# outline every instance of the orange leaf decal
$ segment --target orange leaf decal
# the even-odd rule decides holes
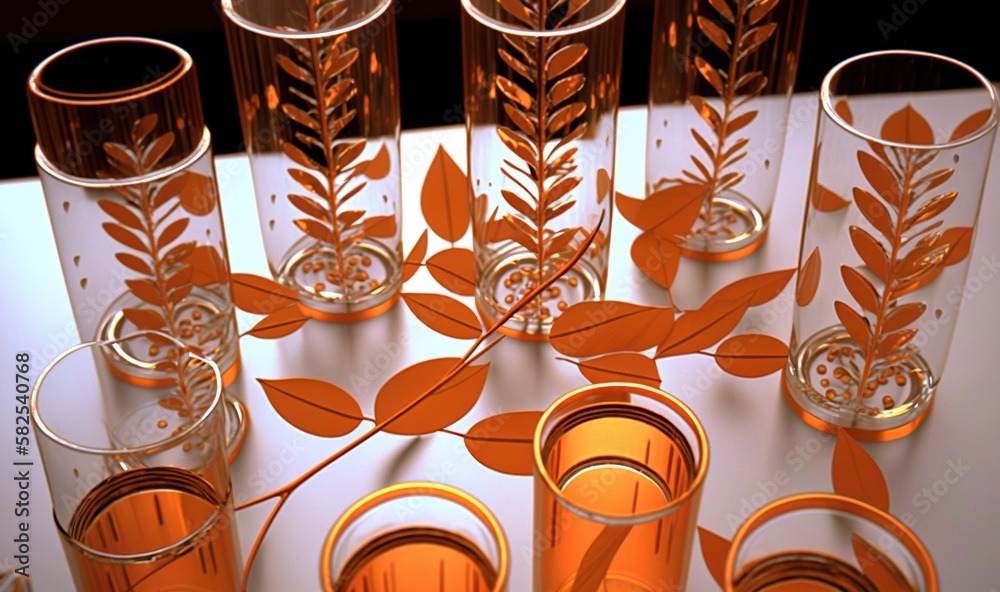
[[[887,314],[883,322],[883,332],[891,332],[899,330],[909,325],[914,322],[923,314],[926,309],[926,304],[919,302],[911,302],[893,307]]]
[[[158,330],[164,327],[166,323],[161,314],[153,310],[145,309],[128,308],[122,310],[126,319],[133,324],[140,330]]]
[[[811,203],[816,210],[823,212],[830,212],[838,210],[848,206],[850,202],[824,186],[820,184],[815,184],[811,196]]]
[[[670,289],[677,273],[681,257],[680,248],[675,240],[666,239],[653,232],[646,231],[636,238],[631,247],[631,256],[634,263],[644,275],[665,289]]]
[[[887,556],[872,544],[856,533],[852,533],[852,547],[859,566],[866,577],[879,592],[912,592],[915,588],[907,579],[897,565]]]
[[[940,242],[950,245],[948,252],[943,262],[947,266],[954,265],[963,261],[968,255],[971,249],[973,234],[973,228],[969,227],[956,227],[945,230],[942,234]]]
[[[758,306],[766,303],[777,297],[796,273],[796,269],[790,269],[767,272],[736,281],[720,289],[708,299],[703,307],[716,305],[723,302],[732,301],[740,301],[746,298],[750,299],[749,306]]]
[[[610,175],[606,169],[600,168],[597,173],[597,202],[600,204],[611,193],[612,185],[612,180]]]
[[[354,397],[338,386],[327,382],[311,379],[290,379],[272,380],[258,379],[272,406],[281,417],[290,424],[303,431],[319,437],[339,437],[349,434],[360,425],[363,420],[362,410]]]
[[[423,184],[421,192],[421,209],[425,220],[433,232],[450,243],[459,240],[465,233],[470,223],[468,180],[465,174],[443,148],[439,146]]]
[[[893,240],[894,232],[893,224],[887,209],[876,197],[861,188],[855,187],[853,191],[856,204],[861,212],[869,223],[883,235],[886,239]]]
[[[384,238],[392,238],[396,236],[397,231],[396,216],[391,214],[382,216],[372,216],[363,220],[362,224],[365,235]]]
[[[863,151],[858,151],[857,158],[860,168],[866,179],[875,191],[879,195],[889,203],[895,205],[899,203],[900,189],[898,182],[890,169],[879,159]],[[866,204],[858,202],[859,207],[864,215],[871,220],[871,216],[876,212],[866,212]],[[856,198],[858,189],[855,189]],[[872,222],[878,227],[878,223]]]
[[[852,497],[888,512],[890,504],[888,488],[883,474],[875,461],[845,430],[838,428],[832,466],[832,476],[834,491],[841,495]]]
[[[290,305],[268,315],[250,329],[246,334],[263,339],[274,339],[286,336],[298,330],[310,317],[304,314],[297,305]]]
[[[657,388],[661,385],[662,380],[659,375],[658,368],[655,360],[638,353],[616,353],[580,362],[568,361],[575,364],[581,372],[590,382],[595,384],[607,382],[633,382]]]
[[[867,267],[878,277],[884,282],[886,280],[888,272],[888,256],[881,244],[869,234],[858,226],[851,226],[849,230],[853,246],[864,262]]]
[[[803,265],[799,278],[796,293],[796,301],[799,306],[804,307],[809,305],[813,299],[817,291],[821,275],[822,262],[818,247],[815,247]]]
[[[834,111],[849,125],[853,125],[853,114],[846,100],[841,100],[834,104]]]
[[[180,191],[179,201],[184,210],[195,216],[206,216],[214,210],[216,202],[216,188],[214,179],[202,174],[187,171],[184,175],[184,184]]]
[[[881,137],[887,141],[911,144],[934,144],[933,130],[927,120],[914,109],[911,105],[907,105],[887,118],[881,129]]]
[[[616,191],[615,202],[619,212],[624,218],[634,226],[641,227],[642,223],[639,215],[639,211],[644,200],[632,197]]]
[[[420,268],[426,255],[428,242],[428,231],[425,229],[421,236],[410,252],[407,256],[403,264],[402,277],[403,282],[408,281]]]
[[[559,352],[569,356],[586,357],[621,351],[640,351],[653,347],[662,340],[673,326],[673,308],[643,306],[617,301],[598,302],[582,302],[572,306],[557,317],[551,329],[549,338],[552,345]]]
[[[299,298],[296,291],[273,280],[252,274],[240,273],[235,273],[231,275],[235,305],[240,309],[255,314],[269,314],[279,309],[298,302]]]
[[[433,392],[420,399],[422,393],[426,393],[460,362],[460,358],[439,358],[418,363],[402,370],[389,379],[380,390],[375,400],[375,418],[378,423],[384,422],[409,405],[414,406],[387,426],[385,432],[402,435],[423,435],[445,428],[464,416],[477,402],[484,388],[490,364],[466,366]]]
[[[541,411],[522,411],[501,414],[483,419],[470,428],[464,437],[466,447],[472,456],[483,465],[498,472],[511,475],[531,475],[533,470],[532,444],[535,428],[542,415]]]
[[[747,297],[741,301],[709,302],[697,310],[684,313],[677,320],[668,336],[656,353],[657,358],[693,353],[711,347],[720,341],[736,327],[749,307],[751,299]]]
[[[840,321],[857,345],[865,351],[868,351],[871,338],[871,329],[867,320],[852,309],[845,303],[841,301],[834,301],[835,311]]]
[[[433,330],[446,336],[458,339],[475,339],[481,335],[482,329],[478,318],[470,308],[461,302],[449,296],[439,294],[405,293],[401,295],[408,308],[420,321]]]
[[[786,365],[789,355],[789,348],[785,343],[771,336],[760,334],[744,334],[731,337],[722,342],[713,355],[718,366],[731,375],[748,378],[754,378],[768,375],[780,370]]]
[[[706,566],[710,574],[720,587],[724,587],[726,561],[731,545],[730,541],[711,531],[699,526],[698,531],[702,555]]]
[[[852,267],[844,264],[841,268],[841,274],[845,285],[852,296],[862,309],[873,313],[877,313],[879,308],[880,298],[874,286],[862,274]]]
[[[227,272],[225,264],[218,252],[213,246],[203,245],[195,248],[186,260],[193,270],[191,281],[194,285],[203,287],[218,283],[224,283],[227,279]]]
[[[437,282],[448,291],[464,296],[471,296],[475,294],[474,273],[475,258],[471,250],[463,248],[452,248],[437,253],[429,258],[426,264],[427,269]]]
[[[391,161],[389,153],[384,143],[374,158],[368,161],[363,162],[358,165],[358,172],[370,179],[376,180],[384,178],[389,174],[391,167]]]
[[[121,224],[127,227],[143,231],[145,226],[136,214],[126,206],[113,200],[98,200],[98,205],[102,210]]]
[[[976,132],[986,124],[989,118],[991,111],[990,109],[984,109],[973,114],[961,122],[956,128],[949,139],[949,141],[954,141]]]

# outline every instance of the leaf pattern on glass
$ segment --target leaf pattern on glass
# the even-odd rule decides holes
[[[229,274],[224,261],[213,246],[181,240],[191,223],[191,216],[205,216],[214,211],[219,202],[213,178],[186,169],[155,181],[118,185],[111,187],[122,199],[99,199],[97,205],[110,221],[101,223],[103,230],[117,244],[129,250],[115,253],[116,260],[136,275],[123,281],[130,293],[143,303],[142,307],[125,308],[121,311],[126,320],[140,330],[157,330],[186,342],[190,351],[204,354],[200,348],[228,330],[228,326],[220,326],[223,315],[192,324],[192,319],[184,317],[183,305],[195,287],[217,288],[229,282]],[[173,132],[155,133],[161,123],[159,115],[153,113],[133,121],[127,144],[107,142],[101,145],[110,168],[130,177],[143,177],[155,171],[163,158],[174,146],[175,136]],[[177,372],[176,399],[192,422],[205,408],[205,398],[187,387],[190,377],[168,356],[179,356],[171,342],[161,339],[149,352],[158,371]],[[168,359],[159,359],[165,353]]]
[[[946,266],[959,263],[967,257],[971,246],[972,228],[957,227],[941,230],[942,216],[954,203],[959,193],[942,188],[955,173],[952,167],[934,169],[931,165],[938,160],[939,150],[913,147],[882,146],[870,141],[871,152],[857,151],[857,163],[866,185],[853,187],[854,204],[868,226],[850,226],[851,243],[864,266],[841,266],[841,278],[853,302],[835,301],[836,316],[859,349],[860,362],[852,362],[852,369],[843,374],[849,383],[844,392],[832,394],[862,413],[876,413],[878,403],[888,410],[896,404],[892,396],[873,397],[886,378],[897,370],[899,361],[909,356],[919,329],[912,326],[927,309],[923,302],[903,298],[936,280]],[[881,136],[888,141],[912,144],[933,144],[935,140],[930,123],[914,108],[908,104],[889,116],[882,125]],[[977,113],[964,120],[953,135],[966,135],[978,128],[983,115]]]
[[[280,104],[280,111],[295,124],[294,140],[282,141],[282,152],[299,168],[289,167],[286,172],[308,195],[290,193],[287,197],[292,206],[307,217],[294,220],[294,225],[303,233],[332,249],[333,257],[328,263],[326,281],[339,288],[340,297],[350,298],[352,293],[372,288],[362,258],[351,256],[349,251],[365,237],[391,238],[397,235],[395,215],[382,217],[390,220],[375,221],[360,209],[351,209],[353,198],[362,192],[369,181],[384,178],[390,172],[392,164],[388,149],[383,144],[371,160],[359,160],[367,147],[367,140],[340,140],[339,135],[358,115],[350,100],[357,94],[356,81],[349,70],[359,58],[359,49],[350,46],[346,34],[305,38],[282,38],[292,50],[289,55],[278,55],[276,59],[279,70],[291,78],[288,89],[293,98]],[[306,0],[305,10],[296,13],[301,21],[296,31],[305,32],[327,31],[338,26],[348,15],[346,0]]]
[[[748,70],[744,65],[777,30],[777,22],[760,22],[773,10],[780,0],[711,0],[710,4],[719,17],[713,19],[698,15],[695,22],[704,37],[725,55],[727,63],[715,66],[699,55],[693,58],[694,74],[709,84],[718,96],[715,100],[696,95],[690,97],[689,102],[706,126],[707,130],[692,127],[690,132],[701,151],[690,155],[692,168],[683,170],[680,178],[662,179],[654,185],[656,189],[680,183],[691,183],[702,186],[705,190],[698,214],[703,223],[694,233],[701,235],[735,234],[728,226],[729,220],[712,207],[722,193],[739,185],[745,174],[732,167],[746,156],[750,137],[737,135],[757,117],[758,111],[751,108],[753,99],[761,93],[768,83],[768,78],[762,71]],[[696,220],[692,220],[681,236],[691,234]]]
[[[815,247],[803,265],[800,271],[796,295],[796,301],[799,306],[804,307],[809,305],[812,301],[818,289],[822,269],[821,256],[818,247]]]
[[[503,97],[503,108],[511,125],[497,127],[498,136],[513,158],[504,160],[500,173],[514,185],[500,193],[511,211],[502,216],[509,226],[510,238],[532,254],[535,261],[524,286],[538,285],[553,274],[562,251],[582,232],[578,227],[551,229],[552,222],[573,209],[578,199],[576,191],[584,180],[578,173],[577,149],[569,145],[586,133],[587,123],[580,120],[589,107],[580,95],[587,81],[584,74],[572,71],[587,57],[589,49],[585,44],[571,41],[570,36],[517,36],[506,34],[506,46],[498,49],[499,58],[511,68],[510,78],[498,74],[495,81],[496,91]],[[557,29],[587,4],[588,0],[531,2],[527,0],[498,0],[500,9],[521,21],[529,30],[542,31]],[[525,309],[526,315],[546,318],[549,314],[541,295]],[[598,200],[611,191],[611,176],[606,170],[597,174]]]

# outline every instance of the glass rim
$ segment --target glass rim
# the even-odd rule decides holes
[[[836,65],[824,76],[820,89],[820,102],[823,112],[840,127],[849,133],[864,140],[878,145],[906,149],[937,150],[954,148],[977,141],[992,131],[1000,118],[1000,101],[996,87],[982,73],[961,61],[940,54],[910,50],[882,50],[857,55],[844,60]],[[834,77],[841,73],[849,66],[861,61],[890,56],[906,56],[921,57],[944,62],[963,70],[977,79],[990,98],[990,114],[985,123],[977,130],[953,141],[929,144],[913,144],[889,141],[863,132],[847,122],[836,112],[833,100],[832,86]]]
[[[112,448],[100,448],[77,444],[57,434],[42,418],[38,406],[39,393],[46,377],[58,364],[70,356],[85,349],[109,346],[151,334],[173,342],[178,347],[188,347],[184,343],[169,335],[157,331],[145,330],[136,332],[114,339],[84,342],[67,349],[51,361],[39,375],[31,392],[30,405],[31,422],[51,441],[75,452],[98,455],[119,454],[143,454],[157,451],[180,443],[189,437],[193,431],[200,428],[213,414],[221,403],[223,391],[221,371],[214,361],[190,352],[187,355],[207,365],[213,372],[215,379],[215,392],[207,409],[188,429],[152,443],[136,447]]]
[[[250,32],[269,37],[283,39],[321,39],[338,36],[361,28],[377,20],[386,13],[394,0],[379,0],[375,8],[371,13],[360,19],[354,20],[345,25],[321,31],[302,31],[290,28],[280,29],[276,27],[265,26],[250,20],[238,13],[233,6],[233,0],[221,0],[223,13],[228,21]]]
[[[618,15],[625,6],[626,0],[612,0],[613,4],[599,14],[584,21],[568,27],[551,30],[537,31],[505,23],[485,14],[478,8],[472,4],[472,0],[460,0],[464,12],[484,26],[499,32],[524,37],[546,38],[561,37],[589,30],[598,27]]]
[[[770,502],[753,513],[743,522],[732,539],[727,556],[724,571],[724,583],[726,592],[733,590],[733,581],[737,555],[742,545],[750,535],[759,528],[774,519],[791,513],[806,510],[828,510],[845,512],[867,521],[887,531],[904,545],[916,560],[926,579],[928,592],[938,592],[939,586],[933,562],[927,549],[913,531],[891,514],[858,499],[833,493],[806,493],[786,497]]]
[[[583,386],[563,395],[548,407],[540,418],[535,430],[532,444],[535,476],[540,477],[552,495],[568,510],[588,520],[615,525],[638,525],[665,517],[693,500],[700,491],[707,476],[709,451],[707,435],[701,422],[690,408],[675,396],[663,390],[636,383],[620,382],[610,382]],[[597,394],[619,392],[623,390],[650,399],[667,406],[681,417],[696,436],[699,456],[697,468],[690,484],[683,493],[673,498],[661,508],[653,511],[627,516],[606,514],[588,509],[568,501],[545,467],[542,451],[542,432],[555,413],[578,400]]]
[[[171,86],[193,70],[194,63],[190,54],[177,45],[156,39],[134,36],[121,36],[95,39],[71,45],[56,52],[46,58],[34,68],[28,78],[27,84],[30,92],[36,95],[43,100],[66,105],[83,105],[87,106],[112,105],[148,96]],[[179,63],[160,78],[136,87],[107,93],[75,93],[59,91],[44,84],[41,79],[47,68],[56,61],[78,50],[100,45],[113,45],[119,43],[132,43],[156,46],[170,50],[179,58]]]
[[[353,504],[339,516],[325,539],[320,559],[321,584],[326,592],[333,592],[334,575],[332,571],[333,552],[341,537],[354,522],[372,509],[384,503],[408,497],[434,497],[455,503],[469,511],[487,527],[497,546],[498,553],[497,580],[491,592],[502,592],[507,584],[510,558],[507,537],[499,521],[488,507],[470,494],[446,484],[430,482],[407,482],[385,487],[367,495]]]
[[[223,499],[217,502],[214,510],[197,529],[180,540],[160,549],[134,554],[125,555],[102,552],[92,548],[69,535],[59,520],[55,520],[58,533],[63,540],[85,554],[104,562],[117,563],[151,562],[167,556],[179,549],[187,550],[193,545],[201,541],[220,522],[220,518],[224,516],[232,497],[232,490],[230,486]],[[225,527],[230,527],[227,523]]]

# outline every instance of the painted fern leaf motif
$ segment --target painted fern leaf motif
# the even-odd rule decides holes
[[[289,87],[288,91],[296,99],[280,104],[281,111],[299,127],[294,134],[295,142],[285,141],[282,150],[299,168],[290,168],[286,171],[304,192],[288,194],[288,201],[305,216],[293,222],[300,231],[334,250],[336,259],[330,262],[326,278],[346,296],[352,292],[365,290],[373,280],[368,278],[362,258],[348,255],[352,246],[365,237],[391,238],[397,234],[395,215],[367,216],[364,209],[351,209],[351,200],[365,189],[368,179],[380,179],[389,174],[389,154],[384,145],[372,160],[358,160],[367,147],[367,140],[338,140],[338,136],[355,118],[357,113],[351,102],[357,92],[356,81],[348,73],[359,57],[359,49],[349,46],[347,33],[341,35],[303,40],[283,39],[294,51],[293,58],[283,55],[276,57],[279,67],[304,87]],[[320,32],[337,26],[348,13],[347,0],[327,2],[307,0],[304,14],[300,14],[305,32]]]
[[[721,113],[708,98],[694,95],[689,98],[690,103],[707,126],[711,134],[706,134],[693,127],[690,132],[703,153],[689,155],[693,167],[682,171],[683,177],[661,180],[669,184],[692,183],[708,187],[696,234],[714,236],[723,233],[729,238],[736,234],[726,225],[731,221],[713,209],[714,202],[722,194],[740,184],[746,175],[732,168],[748,154],[749,137],[735,135],[754,121],[758,114],[750,102],[767,86],[768,78],[760,71],[745,71],[744,62],[777,32],[778,23],[762,22],[782,0],[708,0],[719,17],[713,20],[700,15],[696,17],[697,26],[709,41],[726,55],[728,64],[716,68],[701,56],[694,57],[693,62],[699,76],[715,90],[721,102]]]
[[[173,215],[180,209],[193,216],[205,216],[214,211],[217,201],[215,183],[210,177],[191,171],[182,171],[160,181],[118,185],[112,187],[126,201],[99,199],[98,206],[112,219],[101,226],[105,233],[128,250],[116,253],[115,257],[123,266],[139,275],[125,281],[130,293],[147,306],[123,309],[124,317],[138,329],[161,331],[187,343],[190,350],[203,355],[202,346],[225,337],[225,333],[233,328],[228,314],[203,316],[202,312],[187,312],[183,310],[184,303],[196,286],[204,287],[228,283],[228,270],[214,247],[180,240],[191,221],[190,217]],[[152,114],[135,121],[131,129],[129,145],[106,142],[103,147],[110,167],[125,177],[141,177],[153,172],[174,144],[175,136],[171,131],[154,137],[159,115]],[[185,374],[176,364],[178,353],[168,344],[151,345],[149,355],[157,361],[156,370]],[[201,411],[186,399],[176,407],[194,413]],[[168,348],[165,360],[157,351],[163,345]]]
[[[911,344],[920,330],[915,324],[928,308],[924,302],[902,299],[935,280],[945,267],[963,261],[969,252],[972,229],[967,227],[942,228],[944,221],[940,217],[956,200],[959,193],[942,188],[954,173],[953,167],[933,168],[940,151],[882,146],[871,141],[869,151],[857,151],[857,162],[868,186],[853,187],[854,204],[871,227],[850,226],[851,243],[864,265],[841,267],[841,277],[854,302],[835,301],[836,315],[857,347],[831,351],[828,357],[840,358],[840,369],[834,375],[847,385],[844,392],[828,391],[826,397],[851,404],[862,413],[877,413],[876,403],[869,401],[881,386],[891,380],[900,387],[906,384],[906,371],[900,364],[914,353]],[[908,104],[887,118],[881,130],[882,139],[892,142],[929,145],[935,142],[933,130],[926,119]],[[878,402],[887,410],[895,405],[893,398],[887,394]]]
[[[572,194],[584,179],[577,172],[577,148],[568,146],[587,132],[587,123],[578,121],[589,107],[578,96],[586,81],[585,75],[571,71],[587,57],[588,49],[584,43],[571,43],[567,37],[521,37],[505,34],[506,48],[498,49],[499,57],[512,69],[512,78],[497,75],[496,88],[504,97],[503,107],[513,127],[499,126],[497,132],[502,142],[515,157],[503,160],[501,172],[517,189],[501,191],[502,198],[514,211],[503,216],[509,227],[504,234],[535,256],[537,264],[528,280],[518,288],[526,293],[552,275],[559,266],[558,255],[565,252],[582,231],[576,226],[551,230],[551,223],[571,210],[578,203]],[[503,9],[532,30],[558,29],[584,7],[590,0],[497,0]],[[547,317],[543,296],[526,308],[526,314]],[[508,295],[508,301],[516,300],[521,295]]]

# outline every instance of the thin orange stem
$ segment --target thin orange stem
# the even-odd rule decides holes
[[[604,216],[603,211],[595,228],[587,237],[569,260],[551,277],[527,293],[475,341],[450,371],[426,391],[388,418],[379,423],[340,450],[328,457],[299,477],[277,490],[236,506],[236,511],[248,508],[278,496],[279,501],[265,522],[256,539],[244,570],[243,588],[245,592],[250,572],[259,547],[284,503],[297,488],[309,479],[346,454],[371,438],[433,394],[464,368],[483,355],[503,339],[503,335],[489,342],[480,350],[481,345],[524,306],[568,271],[578,262],[595,238],[603,222]]]

